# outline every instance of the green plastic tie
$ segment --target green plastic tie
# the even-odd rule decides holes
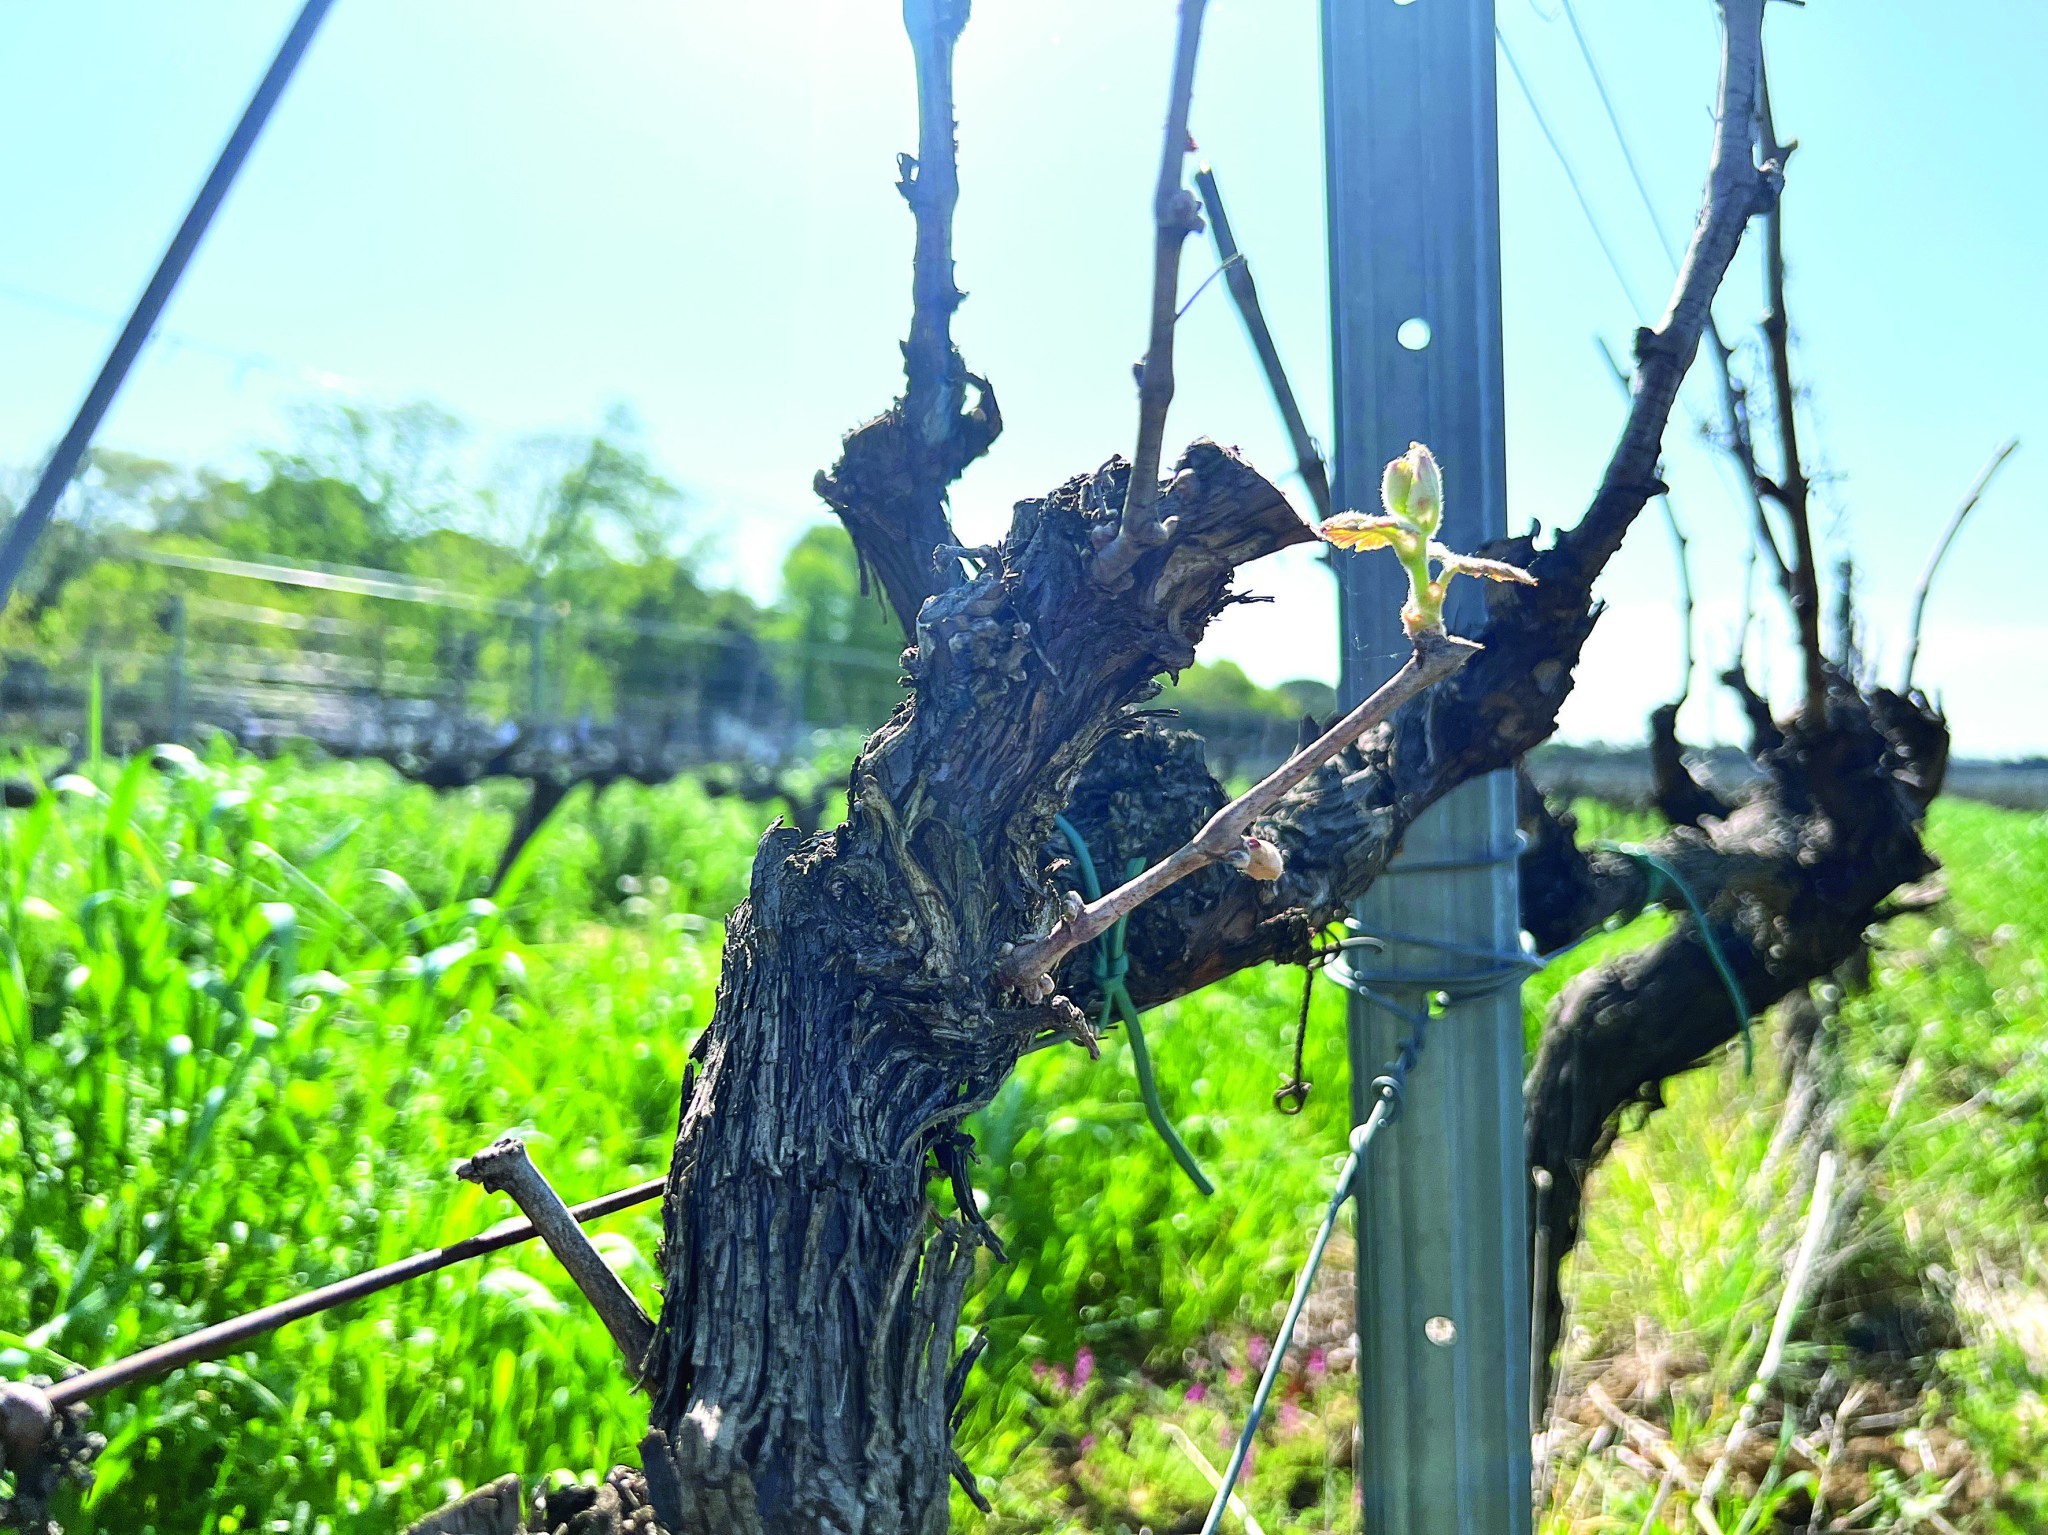
[[[1129,964],[1125,941],[1126,918],[1121,918],[1095,942],[1092,952],[1092,972],[1104,1000],[1097,1030],[1105,1029],[1113,1015],[1121,1020],[1127,1032],[1142,1099],[1151,1125],[1201,1194],[1212,1195],[1215,1188],[1181,1138],[1164,1110],[1139,1014],[1126,982]],[[1084,892],[1089,901],[1099,900],[1103,893],[1093,857],[1079,830],[1062,813],[1054,821],[1074,853]],[[1144,859],[1133,857],[1127,865],[1126,878],[1133,877],[1145,868]]]
[[[1697,896],[1674,866],[1660,855],[1639,844],[1608,844],[1611,850],[1643,867],[1653,876],[1648,883],[1645,903],[1660,900],[1659,881],[1677,893],[1695,920],[1696,929],[1709,956],[1726,989],[1738,1019],[1744,1054],[1745,1076],[1754,1072],[1754,1050],[1751,1013],[1739,982]]]

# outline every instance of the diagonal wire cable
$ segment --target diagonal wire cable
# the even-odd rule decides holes
[[[0,604],[4,604],[63,493],[77,471],[100,424],[153,331],[188,264],[334,0],[306,0],[196,196],[66,432],[52,452],[33,491],[0,541]]]
[[[1503,32],[1496,25],[1495,34],[1498,47],[1553,154],[1556,158],[1594,237],[1634,314],[1640,317],[1649,314],[1638,297],[1614,248],[1593,209],[1582,182],[1551,125]]]
[[[1676,249],[1659,217],[1645,179],[1631,148],[1612,97],[1570,0],[1561,0],[1562,12],[1568,23],[1633,183],[1652,227],[1674,273],[1678,271],[1678,257]]]
[[[1578,205],[1617,280],[1638,316],[1648,313],[1637,300],[1612,244],[1595,214],[1581,180],[1501,29],[1496,25],[1496,40],[1505,61],[1577,200]],[[1620,152],[1656,237],[1675,275],[1679,269],[1679,257],[1662,224],[1608,88],[1569,0],[1561,0],[1561,9],[1569,23]],[[1769,530],[1753,488],[1737,498],[1756,522],[1759,540],[1768,538]],[[1717,368],[1726,371],[1725,347],[1710,313],[1708,320],[1709,341]],[[1712,438],[1706,419],[1692,403],[1681,402],[1698,435]],[[1733,409],[1723,401],[1729,432],[1734,430]],[[1712,455],[1718,465],[1721,455]]]
[[[1202,1535],[1213,1535],[1219,1530],[1265,1411],[1345,1203],[1352,1197],[1367,1151],[1380,1130],[1399,1116],[1408,1076],[1415,1066],[1426,1041],[1429,1024],[1427,1014],[1416,1014],[1370,992],[1365,995],[1411,1022],[1411,1033],[1373,1084],[1374,1104],[1366,1119],[1350,1132],[1349,1151],[1335,1181],[1332,1194],[1307,1257],[1298,1274],[1291,1301],[1272,1344],[1250,1408],[1225,1469],[1217,1481],[1213,1500],[1202,1528]]]

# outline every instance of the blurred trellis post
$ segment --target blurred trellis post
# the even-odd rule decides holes
[[[549,626],[548,611],[537,590],[531,598],[528,641],[529,663],[527,717],[530,722],[539,722],[546,717],[546,654]]]
[[[1419,439],[1445,464],[1447,544],[1469,550],[1506,532],[1493,17],[1492,0],[1322,0],[1338,507],[1375,508],[1381,465]],[[1448,1002],[1434,1026],[1431,1060],[1412,1077],[1401,1127],[1358,1196],[1362,1512],[1371,1535],[1513,1535],[1530,1530],[1530,1438],[1519,987],[1511,982]],[[1518,947],[1513,775],[1501,772],[1458,789],[1413,825],[1400,857],[1357,912],[1367,931],[1427,935],[1482,956]],[[1391,560],[1340,556],[1344,703],[1354,702],[1388,675],[1409,648],[1399,626],[1402,575]],[[1366,986],[1411,1011],[1431,1007],[1434,993],[1459,971],[1515,969],[1398,941],[1356,968]],[[1371,1075],[1408,1028],[1403,1020],[1354,996],[1351,1028],[1355,1120],[1372,1107]],[[1452,591],[1452,627],[1468,634],[1478,627],[1478,581]]]
[[[187,696],[188,612],[186,600],[182,593],[174,593],[169,599],[166,617],[172,640],[168,663],[169,676],[167,691],[168,739],[182,742],[189,728]]]

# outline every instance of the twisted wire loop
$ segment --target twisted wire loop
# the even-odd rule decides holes
[[[1272,1095],[1275,1108],[1284,1115],[1295,1116],[1301,1114],[1314,1085],[1305,1075],[1304,1053],[1317,965],[1312,962],[1303,966],[1303,990],[1294,1039],[1292,1068],[1288,1081]]]
[[[1305,1049],[1315,977],[1348,950],[1356,948],[1384,949],[1385,945],[1378,937],[1351,934],[1327,943],[1312,952],[1301,964],[1303,972],[1303,991],[1296,1024],[1291,1071],[1287,1080],[1272,1095],[1275,1108],[1284,1115],[1297,1116],[1302,1112],[1314,1085],[1305,1072]]]
[[[1129,960],[1126,943],[1127,916],[1120,919],[1097,940],[1091,951],[1092,973],[1102,997],[1102,1010],[1096,1026],[1099,1033],[1115,1015],[1123,1023],[1130,1042],[1134,1067],[1148,1120],[1174,1159],[1202,1195],[1212,1195],[1215,1187],[1179,1136],[1163,1106],[1137,1006],[1127,987]],[[1064,814],[1055,816],[1055,825],[1072,850],[1085,897],[1092,902],[1100,899],[1103,893],[1093,855],[1079,830]],[[1126,879],[1143,871],[1144,859],[1133,857],[1127,864]]]
[[[1347,964],[1331,967],[1332,979],[1379,1007],[1406,1017],[1405,1011],[1372,989],[1375,984],[1417,986],[1453,1001],[1471,1000],[1540,971],[1602,932],[1597,929],[1546,953],[1500,951],[1426,936],[1380,929],[1374,936],[1383,943],[1401,944],[1476,962],[1493,968],[1461,971],[1379,970],[1366,977]],[[1623,915],[1633,918],[1645,905],[1669,905],[1674,894],[1685,907],[1726,991],[1739,1021],[1747,1070],[1754,1070],[1750,1008],[1725,950],[1696,891],[1670,861],[1642,844],[1602,842],[1591,845],[1632,861],[1646,874],[1642,905]],[[1472,857],[1394,864],[1383,871],[1380,878],[1411,873],[1480,869],[1518,860],[1526,840],[1518,833],[1515,845]]]

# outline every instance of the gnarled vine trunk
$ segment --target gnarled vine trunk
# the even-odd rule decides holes
[[[1181,519],[1179,537],[1140,562],[1132,590],[1108,593],[1090,578],[1095,532],[1113,521],[1128,474],[1117,464],[1022,507],[1002,560],[924,604],[906,667],[912,695],[855,760],[845,824],[811,838],[777,827],[762,840],[746,901],[730,925],[719,997],[687,1095],[668,1199],[655,1416],[688,1480],[755,1507],[763,1531],[930,1531],[945,1527],[951,1457],[947,1381],[962,1293],[982,1231],[934,1217],[926,1184],[963,1154],[959,1121],[991,1096],[1027,1048],[1083,1027],[1070,1002],[1030,1003],[994,978],[1006,944],[1049,925],[1057,909],[1043,846],[1081,768],[1160,672],[1187,665],[1204,626],[1226,601],[1236,565],[1311,535],[1275,489],[1229,453],[1203,443],[1190,451],[1165,498]],[[708,1507],[685,1517],[675,1535],[726,1528]]]
[[[808,840],[778,827],[761,843],[749,902],[733,915],[716,1013],[703,1039],[678,1146],[681,1197],[670,1206],[664,1266],[669,1284],[655,1415],[692,1457],[687,1467],[704,1503],[697,1529],[728,1528],[710,1502],[715,1488],[757,1500],[764,1529],[942,1530],[951,1462],[944,1380],[975,1244],[952,1223],[934,1224],[926,1191],[932,1137],[962,1112],[963,1086],[1015,1053],[996,1027],[974,1039],[964,1011],[889,983],[903,921],[884,862],[838,833]]]
[[[909,0],[905,12],[920,59],[921,155],[904,182],[919,223],[919,307],[906,401],[850,435],[840,464],[818,483],[909,633],[906,700],[853,763],[846,823],[810,837],[778,827],[763,838],[746,901],[730,922],[718,1006],[695,1054],[668,1190],[647,1486],[671,1535],[932,1532],[945,1528],[954,1457],[949,1418],[960,1385],[951,1351],[964,1289],[986,1233],[966,1197],[941,1220],[926,1191],[942,1173],[961,1189],[968,1154],[960,1126],[1033,1047],[1087,1037],[1088,967],[1070,956],[1049,999],[1004,982],[1006,954],[1054,925],[1067,876],[1046,844],[1064,808],[1103,857],[1157,859],[1184,841],[1222,799],[1193,741],[1133,712],[1165,674],[1185,668],[1243,564],[1314,535],[1273,487],[1228,451],[1198,442],[1159,491],[1155,543],[1115,543],[1131,475],[1118,461],[1018,507],[1007,538],[986,551],[954,550],[939,512],[948,480],[989,444],[997,418],[965,407],[966,375],[935,317],[950,313],[951,100],[942,67],[967,10],[960,0]],[[1550,734],[1593,619],[1592,584],[1651,495],[1666,419],[1745,225],[1776,194],[1777,173],[1752,157],[1762,0],[1728,0],[1721,115],[1706,202],[1667,314],[1639,335],[1631,411],[1588,513],[1545,550],[1524,539],[1498,551],[1537,576],[1493,601],[1481,654],[1283,797],[1256,829],[1287,854],[1283,877],[1257,885],[1212,866],[1138,911],[1130,927],[1131,992],[1146,1007],[1265,961],[1298,960],[1377,876],[1415,815],[1458,784],[1508,764]]]

